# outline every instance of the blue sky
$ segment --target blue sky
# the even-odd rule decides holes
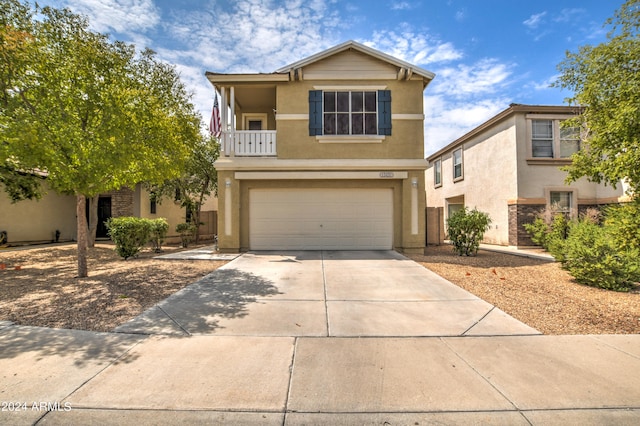
[[[66,7],[88,17],[94,30],[111,34],[112,38],[155,50],[160,58],[176,66],[184,82],[193,94],[193,101],[207,123],[211,112],[213,89],[204,76],[205,71],[224,72],[271,72],[283,66],[348,40],[357,41],[434,72],[437,76],[424,92],[425,120],[425,155],[432,153],[514,103],[533,104],[562,104],[569,93],[548,87],[558,74],[556,66],[564,58],[566,50],[575,51],[583,44],[598,44],[606,39],[606,29],[602,26],[624,0],[540,0],[533,2],[520,0],[286,0],[39,0],[39,4]]]

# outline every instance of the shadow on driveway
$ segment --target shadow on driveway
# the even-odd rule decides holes
[[[257,275],[241,271],[237,269],[228,269],[219,269],[171,296],[132,320],[116,328],[115,331],[119,333],[170,334],[187,335],[192,334],[211,333],[220,327],[219,323],[221,319],[242,318],[248,314],[248,304],[257,303],[258,299],[281,294],[273,282]]]

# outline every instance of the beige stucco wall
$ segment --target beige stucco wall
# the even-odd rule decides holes
[[[463,180],[453,181],[452,150],[442,155],[442,187],[434,188],[433,163],[429,165],[426,175],[427,198],[429,207],[444,207],[445,223],[447,215],[447,199],[464,197],[464,205],[470,209],[476,208],[481,211],[489,214],[492,221],[490,229],[485,233],[485,242],[503,245],[508,245],[508,201],[517,194],[517,172],[516,167],[515,124],[513,118],[503,121],[496,126],[478,135],[463,145]]]
[[[423,112],[422,81],[415,80],[407,81],[388,80],[346,81],[304,81],[278,85],[277,89],[277,114],[299,114],[299,119],[276,120],[278,157],[284,159],[335,158],[424,158],[423,133]],[[409,119],[392,119],[392,135],[385,137],[383,141],[374,143],[322,143],[314,136],[309,136],[308,123],[309,104],[308,93],[316,87],[331,86],[357,87],[362,85],[384,87],[391,91],[392,99],[391,105],[392,115],[405,114],[416,114],[419,118]]]
[[[170,238],[179,236],[175,229],[179,223],[184,223],[186,219],[185,209],[180,206],[180,204],[176,204],[173,199],[167,198],[160,200],[156,207],[156,213],[152,214],[150,210],[151,205],[149,192],[140,185],[137,185],[135,190],[134,205],[134,215],[143,218],[152,219],[165,218],[169,225],[167,237]]]
[[[545,204],[548,190],[576,190],[578,205],[598,204],[615,202],[624,195],[622,185],[618,185],[618,189],[589,182],[584,178],[570,184],[565,183],[567,173],[559,169],[567,161],[550,164],[534,164],[529,160],[531,139],[528,129],[526,113],[518,112],[507,117],[467,140],[463,144],[463,179],[453,183],[452,156],[453,149],[445,151],[442,155],[442,187],[434,188],[433,160],[426,172],[427,206],[432,207],[444,207],[445,223],[447,216],[447,199],[464,200],[464,205],[471,209],[475,207],[479,210],[488,213],[492,220],[491,228],[486,232],[484,242],[503,245],[509,245],[509,204]]]
[[[524,114],[518,114],[517,119],[519,140],[527,141],[527,143],[521,143],[518,147],[518,199],[523,200],[545,199],[545,189],[564,190],[577,190],[578,204],[586,204],[604,202],[613,202],[624,195],[622,185],[618,185],[617,189],[607,186],[593,183],[584,178],[570,184],[565,183],[567,172],[560,170],[561,164],[555,165],[547,165],[529,164],[527,160],[530,156],[528,142],[530,137],[527,130],[527,120]],[[568,114],[565,118],[572,118]]]
[[[76,236],[76,196],[60,195],[49,189],[43,180],[43,188],[46,193],[40,200],[35,201],[27,200],[12,204],[2,187],[0,194],[0,231],[6,231],[9,244],[27,242],[42,242],[55,240],[55,230],[60,230],[60,241],[74,240]]]

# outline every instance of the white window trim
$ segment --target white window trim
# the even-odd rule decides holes
[[[386,136],[384,135],[317,135],[316,140],[320,143],[381,143],[385,140]]]
[[[442,187],[443,183],[442,164],[442,158],[439,158],[435,160],[434,159],[433,172],[434,188],[437,188]],[[440,182],[436,182],[436,164],[440,164]]]
[[[460,148],[454,150],[451,155],[452,163],[452,174],[453,182],[457,182],[463,180],[464,178],[464,150],[461,146]],[[460,176],[458,177],[455,176],[455,158],[454,154],[458,151],[460,151]]]

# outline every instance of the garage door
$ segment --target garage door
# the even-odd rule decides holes
[[[255,250],[281,250],[292,249],[315,250],[346,250],[391,249],[393,242],[393,195],[391,189],[252,189],[250,193],[250,249]]]

